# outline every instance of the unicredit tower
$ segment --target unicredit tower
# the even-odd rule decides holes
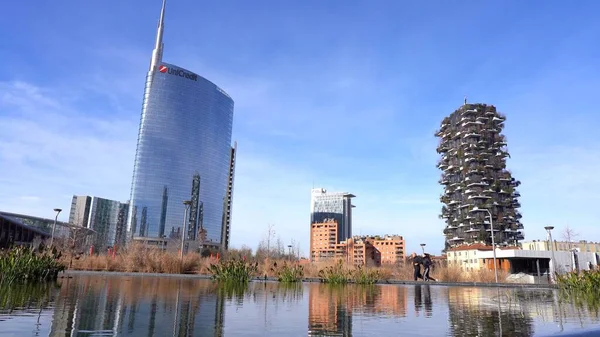
[[[195,244],[228,249],[236,147],[231,145],[234,102],[228,94],[210,81],[186,69],[173,64],[163,62],[163,33],[165,14],[165,0],[163,0],[155,46],[146,80],[134,167],[127,227],[129,240],[139,240],[160,245],[179,245],[182,236],[191,241],[187,246],[192,251]]]

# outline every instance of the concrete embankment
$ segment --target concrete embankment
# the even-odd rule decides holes
[[[475,287],[490,287],[513,288],[542,288],[546,289],[551,288],[557,288],[557,285],[549,284],[534,284],[512,283],[497,283],[475,282],[435,282],[413,281],[391,280],[383,280],[376,283],[377,284],[408,285],[421,285],[425,284],[433,286],[452,286]],[[59,278],[69,277],[82,275],[83,276],[95,276],[118,277],[156,277],[171,278],[194,279],[210,279],[210,275],[194,274],[175,274],[153,273],[127,272],[88,271],[80,270],[67,270],[59,274]],[[271,277],[255,277],[252,281],[256,282],[267,281],[276,282],[278,279]],[[322,281],[318,278],[304,278],[302,282],[318,283]]]

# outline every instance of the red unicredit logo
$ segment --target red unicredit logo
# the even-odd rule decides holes
[[[158,69],[158,71],[162,73],[166,73],[186,78],[192,80],[197,81],[198,75],[185,71],[182,69],[170,68],[164,65],[160,65]]]

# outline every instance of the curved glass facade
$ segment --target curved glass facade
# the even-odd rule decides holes
[[[203,77],[171,64],[162,63],[147,75],[135,161],[127,229],[129,237],[168,238],[179,238],[184,219],[184,200],[192,200],[186,234],[188,239],[196,238],[201,225],[205,231],[206,241],[217,244],[221,242],[223,214],[229,179],[229,170],[233,113],[234,102],[223,90]]]

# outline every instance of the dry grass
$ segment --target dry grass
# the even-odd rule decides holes
[[[184,255],[182,264],[178,253],[162,251],[158,249],[148,248],[135,244],[130,247],[119,252],[114,256],[104,254],[87,256],[83,256],[78,259],[74,259],[71,268],[77,270],[110,271],[133,272],[160,273],[192,273],[203,274],[207,273],[208,266],[216,261],[214,258],[202,258],[200,255],[192,253]]]
[[[71,269],[80,270],[107,271],[160,273],[175,273],[209,274],[208,269],[211,263],[217,263],[216,258],[202,258],[199,254],[189,253],[184,256],[183,265],[180,264],[180,259],[177,253],[148,248],[135,244],[130,247],[117,253],[115,257],[103,254],[99,255],[83,256],[78,259],[74,259]],[[448,282],[494,282],[494,273],[490,270],[483,270],[471,272],[466,272],[457,267],[437,266],[430,275],[439,281]],[[366,267],[370,270],[373,269],[378,270],[381,280],[413,281],[413,270],[411,264],[400,264],[398,265],[386,265],[379,267]],[[264,259],[259,261],[257,277],[277,277],[274,265],[281,266],[285,264],[298,263],[280,259]],[[336,261],[303,264],[305,278],[319,278],[319,271],[335,265]],[[504,282],[508,274],[499,271],[498,278],[500,282]],[[351,271],[357,269],[347,263],[346,268]]]

